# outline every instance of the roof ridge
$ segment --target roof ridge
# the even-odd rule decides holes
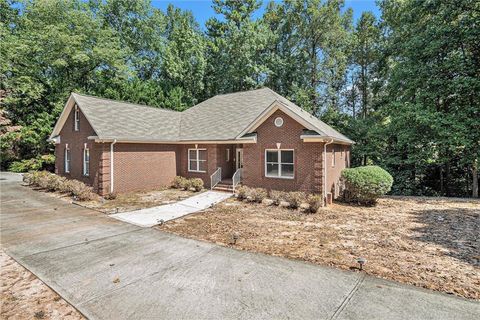
[[[242,91],[238,91],[226,93],[218,94],[212,97],[222,96],[236,94],[242,93],[246,93],[254,91],[264,90],[267,89],[274,92],[274,91],[269,88],[265,86],[264,87],[253,89],[246,90]]]
[[[109,101],[119,103],[127,104],[129,105],[141,107],[154,109],[164,111],[176,113],[182,113],[181,111],[177,111],[175,110],[158,107],[147,105],[129,102],[120,100],[116,100],[108,98],[100,97],[86,94],[82,94],[75,92],[71,92],[71,94],[73,94],[85,97],[96,98],[94,99]]]

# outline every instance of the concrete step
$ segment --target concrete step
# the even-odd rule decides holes
[[[231,192],[229,193],[233,192],[233,187],[231,186],[228,187],[216,185],[213,189],[213,190],[218,191]]]

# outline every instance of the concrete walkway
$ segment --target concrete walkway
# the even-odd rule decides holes
[[[12,257],[36,275],[90,319],[479,319],[480,303],[375,278],[360,273],[343,271],[276,257],[234,250],[209,243],[183,238],[151,228],[145,229],[113,219],[87,209],[71,205],[45,194],[21,186],[19,181],[1,180],[1,207],[0,222],[1,244]]]
[[[110,215],[112,217],[125,222],[142,227],[151,227],[155,225],[193,213],[203,210],[231,197],[232,193],[212,191],[207,191],[189,198],[175,203],[144,209]]]

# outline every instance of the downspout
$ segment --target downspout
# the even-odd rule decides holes
[[[114,145],[117,141],[118,140],[114,139],[110,146],[110,193],[113,193],[114,187],[114,172],[113,174],[114,166]]]
[[[332,140],[331,138],[329,142],[325,142],[324,147],[324,163],[323,161],[324,167],[323,165],[324,170],[324,174],[323,194],[324,197],[323,206],[326,206],[327,196],[326,185],[327,187],[327,159],[326,146],[329,144],[333,143],[333,139]]]

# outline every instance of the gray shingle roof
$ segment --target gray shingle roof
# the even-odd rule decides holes
[[[104,139],[147,140],[170,141],[178,141],[180,117],[181,113],[169,110],[105,99],[72,93],[73,97],[99,138]]]
[[[100,139],[110,139],[148,141],[193,141],[216,140],[233,140],[247,128],[275,102],[278,102],[296,114],[309,124],[319,136],[326,136],[350,143],[353,142],[326,124],[283,97],[267,88],[248,91],[219,95],[202,102],[183,112],[177,112],[169,110],[116,101],[72,93],[73,97]]]

